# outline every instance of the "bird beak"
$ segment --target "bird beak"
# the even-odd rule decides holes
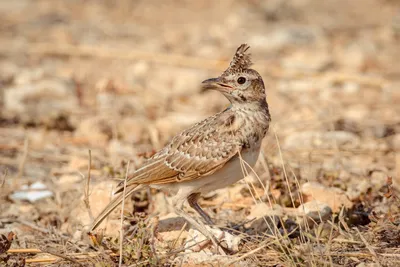
[[[233,90],[234,89],[230,86],[222,82],[220,77],[216,78],[214,78],[208,79],[202,82],[202,89],[203,91],[210,90],[215,90],[219,91],[223,93],[231,93]]]

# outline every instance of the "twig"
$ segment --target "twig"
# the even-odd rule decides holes
[[[25,249],[10,249],[6,252],[9,253],[31,253],[29,254],[37,253],[41,253],[43,252],[39,249],[29,248]]]
[[[130,161],[128,161],[127,166],[126,173],[124,181],[124,186],[123,190],[121,211],[120,226],[120,241],[119,239],[120,245],[120,250],[119,265],[120,267],[122,266],[123,254],[123,227],[124,211],[125,199],[126,189],[126,185],[128,176]]]
[[[41,249],[10,249],[6,252],[9,253],[27,253],[32,254],[44,253],[52,255],[66,260],[72,262],[81,266],[84,266],[76,260],[65,255],[50,251]],[[26,263],[30,263],[53,262],[59,260],[56,258],[37,258],[35,259],[26,259]]]
[[[89,155],[88,173],[87,177],[84,194],[85,194],[84,202],[89,215],[91,221],[94,221],[94,217],[90,207],[89,194],[90,196],[90,189],[91,171],[91,150],[88,151]]]
[[[57,258],[37,258],[33,259],[27,259],[26,258],[25,263],[50,263],[55,262],[59,259]]]
[[[72,262],[81,266],[85,266],[83,265],[76,260],[69,257],[65,255],[50,251],[46,250],[41,250],[45,253],[53,255],[66,260]]]

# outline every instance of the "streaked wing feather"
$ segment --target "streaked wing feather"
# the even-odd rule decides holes
[[[139,169],[128,178],[127,185],[140,184],[164,184],[174,182],[181,182],[196,179],[205,175],[209,175],[217,170],[238,153],[241,148],[241,142],[232,135],[232,129],[225,129],[224,124],[227,117],[231,116],[230,111],[219,113],[200,122],[178,135],[161,151],[153,156],[143,167]],[[117,188],[116,193],[121,192],[123,183]]]

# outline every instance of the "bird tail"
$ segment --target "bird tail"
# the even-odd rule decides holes
[[[95,230],[112,211],[113,211],[122,203],[123,199],[123,194],[122,192],[113,199],[111,201],[96,218],[93,222],[91,226],[89,231],[91,232]],[[133,185],[126,188],[125,197],[126,200],[130,195],[144,187],[143,185]]]

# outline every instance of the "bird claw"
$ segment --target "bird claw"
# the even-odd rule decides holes
[[[214,247],[214,253],[225,255],[230,255],[236,253],[238,250],[238,245],[241,239],[237,236],[232,235],[217,228],[211,228],[210,226],[206,226],[207,230],[210,234],[207,239],[201,232],[193,228],[189,230],[189,240],[186,245],[186,249],[194,252],[198,252],[210,247],[210,245],[214,244],[213,249]]]

